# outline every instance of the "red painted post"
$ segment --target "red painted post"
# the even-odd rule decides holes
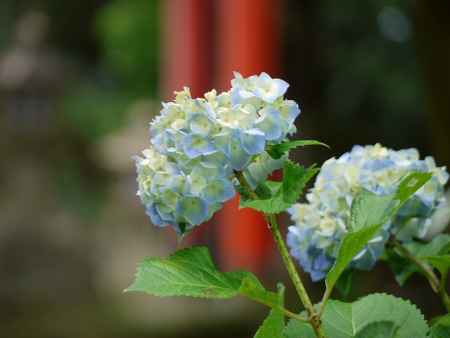
[[[264,71],[272,75],[279,75],[280,49],[280,29],[279,18],[281,1],[276,0],[219,0],[217,8],[217,24],[218,34],[216,38],[217,50],[217,84],[220,89],[228,90],[233,71],[238,71],[245,76],[259,73]],[[271,254],[272,244],[271,237],[262,215],[249,209],[238,210],[238,197],[227,203],[218,216],[221,224],[217,227],[219,243],[219,249],[222,263],[227,268],[246,268],[256,272],[263,270],[267,257]]]
[[[211,75],[213,67],[212,48],[210,43],[212,31],[212,1],[208,0],[170,0],[162,2],[163,9],[162,58],[162,70],[161,74],[162,94],[164,98],[171,98],[174,90],[180,90],[185,86],[190,87],[193,97],[199,96],[211,88],[213,84]]]

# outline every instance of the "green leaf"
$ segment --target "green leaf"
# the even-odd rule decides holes
[[[402,205],[418,190],[426,183],[431,179],[433,173],[412,172],[402,179],[397,189],[395,199],[400,202],[400,206],[398,206],[397,211],[401,205]]]
[[[264,188],[260,187],[260,190],[264,192],[265,197],[270,190],[272,192],[270,197],[253,200],[251,199],[241,199],[240,206],[242,208],[250,208],[269,214],[280,213],[288,208],[297,201],[306,184],[316,174],[319,169],[312,166],[309,168],[305,168],[288,160],[284,162],[283,179],[282,183],[278,182],[273,182],[267,181]]]
[[[282,311],[277,308],[273,308],[270,312],[268,316],[255,334],[254,338],[283,338],[284,320],[284,316]],[[284,307],[284,286],[279,285],[278,290],[278,298],[277,303],[279,307]]]
[[[352,303],[348,303],[332,300],[326,306],[322,319],[322,323],[325,336],[335,338],[373,338],[378,337],[413,338],[425,338],[428,330],[426,322],[423,316],[417,308],[408,301],[385,294],[372,294]],[[313,338],[315,337],[309,324],[295,320],[291,320],[284,331],[285,338]],[[388,333],[388,336],[381,336],[381,332]],[[362,335],[368,332],[374,335]],[[395,332],[394,336],[391,332]]]
[[[255,301],[266,305],[270,307],[278,307],[279,303],[279,297],[276,293],[265,290],[265,289],[254,275],[247,273],[248,275],[242,279],[241,284],[238,291],[241,295],[245,296],[250,299]]]
[[[276,304],[277,300],[277,295],[272,292],[266,291],[254,275],[249,272],[228,272],[224,273],[217,270],[214,264],[207,248],[203,247],[193,247],[178,251],[167,258],[149,258],[145,260],[139,265],[135,279],[131,286],[124,291],[144,292],[156,296],[166,297],[169,296],[185,296],[207,298],[230,298],[240,294],[261,302],[265,304]]]
[[[207,248],[201,247],[192,247],[194,248],[183,249],[174,253],[167,258],[151,258],[145,259],[139,266],[134,283],[125,291],[142,291],[157,296],[184,296],[214,298],[229,298],[235,296],[240,288],[242,279],[244,274],[239,272],[223,273],[219,272],[215,267]]]
[[[275,195],[280,189],[282,185],[282,182],[276,181],[266,181],[265,183],[268,188],[269,188],[271,192],[271,196]]]
[[[422,257],[438,255],[445,254],[450,252],[450,235],[446,234],[439,234],[431,241],[427,243],[423,243],[415,241],[405,244],[405,247],[413,254],[418,257]]]
[[[400,286],[403,286],[412,274],[419,271],[416,265],[411,263],[408,259],[404,258],[393,249],[389,249],[391,250],[386,250],[385,255],[386,253],[385,259],[394,275],[397,282]]]
[[[273,159],[279,159],[287,152],[292,149],[299,147],[301,147],[313,145],[318,145],[323,146],[329,148],[329,146],[321,142],[314,140],[296,140],[294,141],[289,141],[278,144],[272,145],[268,147],[267,152]]]
[[[395,323],[388,321],[382,321],[380,322],[376,322],[369,324],[362,329],[356,336],[356,338],[394,338],[398,337],[396,334]]]
[[[388,221],[391,212],[390,208],[392,208],[394,195],[379,196],[367,190],[362,190],[355,198],[351,205],[350,228],[353,232],[376,224],[383,224]]]
[[[441,276],[446,276],[450,267],[450,255],[446,254],[448,255],[431,256],[425,257],[423,258],[427,261],[435,268],[440,272]]]
[[[426,257],[431,257],[444,255],[450,253],[450,235],[446,234],[441,234],[433,238],[432,242],[425,243],[414,241],[409,243],[403,244],[407,250],[416,257],[422,259],[426,259]],[[415,273],[421,272],[416,265],[413,264],[408,260],[404,258],[395,250],[389,250],[387,253],[387,261],[395,276],[397,282],[402,286],[403,286],[410,277]]]
[[[274,214],[279,213],[285,210],[290,207],[290,204],[284,202],[280,195],[268,199],[246,200],[241,199],[240,204],[240,208],[249,208],[268,214]]]
[[[379,231],[383,223],[377,224],[362,229],[355,232],[350,232],[345,235],[340,245],[337,258],[331,270],[327,273],[326,284],[327,293],[330,294],[335,284],[355,255],[359,253],[364,247]]]
[[[351,290],[353,275],[354,271],[349,269],[345,271],[344,271],[336,283],[336,288],[342,296],[344,298],[348,297],[349,294]]]
[[[339,248],[337,258],[332,268],[328,273],[326,279],[326,296],[329,296],[336,282],[342,273],[351,261],[378,232],[384,223],[394,216],[404,203],[431,178],[431,174],[414,172],[407,175],[403,178],[394,194],[384,196],[380,196],[365,190],[361,191],[355,198],[351,208],[351,229],[343,238]]]
[[[289,204],[289,206],[293,204],[297,201],[299,197],[306,185],[316,174],[320,169],[315,167],[313,164],[309,169],[302,166],[294,163],[289,160],[285,162],[283,173],[283,179],[282,183],[281,190],[283,201]]]
[[[256,187],[255,192],[258,197],[262,199],[267,199],[271,197],[273,192],[271,188],[268,186],[266,182],[262,182]]]
[[[316,338],[316,336],[312,328],[309,324],[295,320],[291,319],[288,323],[283,331],[284,338]]]
[[[429,338],[450,338],[450,314],[446,315],[438,318],[439,319],[433,320],[433,324],[430,331]]]
[[[249,189],[246,187],[240,186],[242,185],[238,185],[235,187],[237,191],[240,195],[240,199],[243,200],[251,199],[251,195]]]

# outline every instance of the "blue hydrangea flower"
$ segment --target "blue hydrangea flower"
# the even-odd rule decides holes
[[[391,194],[395,191],[401,178],[411,171],[430,172],[434,175],[399,211],[393,221],[385,224],[380,232],[352,261],[352,266],[359,269],[371,269],[384,250],[384,245],[390,234],[394,234],[400,241],[408,241],[413,238],[426,239],[431,230],[434,213],[445,205],[444,185],[450,177],[444,167],[437,167],[432,157],[420,160],[418,151],[414,149],[395,151],[377,144],[372,146],[356,146],[349,152],[337,158],[331,158],[324,163],[313,187],[307,195],[307,203],[294,205],[289,211],[295,224],[289,228],[288,241],[292,255],[297,258],[304,269],[316,280],[323,279],[335,259],[342,236],[347,232],[346,226],[349,222],[351,204],[355,196],[363,188],[379,195]]]
[[[267,145],[281,142],[296,130],[294,123],[296,117],[300,114],[300,110],[295,102],[282,98],[288,87],[287,83],[279,79],[273,79],[265,73],[247,78],[244,78],[236,72],[233,81],[231,91],[218,94],[214,90],[205,94],[204,98],[192,99],[188,88],[176,93],[176,99],[172,102],[164,103],[161,114],[152,121],[150,129],[150,141],[157,151],[168,156],[177,162],[218,153],[222,153],[227,161],[226,165],[235,170],[243,170],[250,164],[252,157],[263,153]],[[233,97],[242,95],[250,99],[236,100]]]
[[[234,196],[235,192],[234,184],[238,184],[234,177],[235,171],[242,171],[253,187],[265,179],[272,171],[281,167],[283,160],[272,160],[265,151],[268,145],[282,142],[296,130],[294,122],[301,112],[298,106],[294,101],[283,99],[289,84],[280,79],[273,79],[265,73],[246,78],[235,72],[235,78],[231,81],[232,87],[228,92],[218,93],[214,90],[205,94],[203,98],[192,98],[188,87],[176,93],[174,101],[163,103],[161,112],[150,124],[150,148],[144,151],[143,157],[136,157],[139,187],[138,193],[152,222],[158,226],[170,225],[181,233],[208,219],[228,200]]]
[[[233,197],[235,193],[234,186],[224,171],[204,163],[199,159],[194,166],[188,170],[188,165],[182,168],[165,155],[158,153],[153,147],[143,151],[143,156],[135,157],[138,176],[137,179],[139,188],[137,193],[145,207],[147,214],[154,225],[162,227],[168,225],[172,226],[180,235],[194,226],[206,221],[221,207],[222,203]]]
[[[279,79],[273,79],[267,74],[263,72],[258,76],[255,75],[245,79],[240,73],[234,72],[235,77],[232,81],[231,97],[231,101],[233,105],[245,103],[260,103],[257,101],[262,101],[268,103],[273,103],[285,94],[289,86],[289,84],[283,80]]]

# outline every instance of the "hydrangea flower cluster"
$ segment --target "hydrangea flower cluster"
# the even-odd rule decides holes
[[[158,226],[171,225],[180,233],[207,220],[221,207],[222,203],[231,198],[235,193],[233,184],[237,184],[234,178],[234,171],[243,171],[251,186],[255,186],[274,170],[281,167],[283,160],[272,160],[265,151],[266,146],[284,141],[288,135],[296,131],[294,121],[300,113],[298,105],[293,101],[283,99],[289,85],[281,79],[273,79],[265,73],[244,78],[238,73],[234,73],[235,77],[231,82],[232,87],[228,92],[218,93],[214,90],[205,94],[203,98],[192,98],[188,88],[176,93],[175,101],[164,103],[161,113],[150,123],[150,148],[144,151],[143,157],[136,157],[139,188],[138,193],[153,223]]]
[[[313,187],[306,196],[307,203],[295,205],[288,211],[296,225],[289,227],[287,240],[293,256],[297,258],[305,271],[309,272],[313,280],[323,279],[335,260],[339,244],[347,229],[349,221],[351,203],[358,192],[365,189],[379,195],[391,194],[395,191],[401,178],[410,171],[429,172],[434,175],[399,211],[394,220],[384,225],[380,233],[352,260],[352,266],[359,269],[370,269],[381,255],[386,241],[392,232],[400,241],[407,241],[413,238],[425,239],[432,225],[432,217],[436,210],[445,205],[444,187],[449,177],[445,167],[437,167],[432,156],[420,161],[418,150],[414,149],[395,151],[377,144],[369,146],[356,146],[349,152],[338,158],[331,158],[324,163]]]
[[[235,193],[233,185],[229,179],[218,173],[216,169],[205,166],[201,164],[192,168],[188,171],[180,169],[175,162],[171,161],[167,156],[160,154],[152,148],[143,151],[143,157],[136,157],[139,189],[137,194],[146,208],[146,212],[154,225],[161,226],[172,225],[179,234],[191,229],[193,225],[199,224],[205,220],[210,218],[214,212],[218,210],[223,202],[231,198]]]

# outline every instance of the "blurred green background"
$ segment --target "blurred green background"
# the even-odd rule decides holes
[[[68,338],[77,337],[250,337],[264,316],[265,309],[240,299],[221,303],[186,299],[160,299],[121,293],[131,280],[137,263],[143,256],[165,254],[177,247],[172,235],[151,227],[135,195],[136,187],[132,157],[148,143],[147,128],[149,120],[159,110],[161,74],[161,36],[164,0],[100,0],[80,1],[42,0],[1,0],[0,5],[0,177],[0,319],[2,337]],[[304,163],[320,162],[350,149],[352,145],[380,142],[392,148],[417,147],[421,153],[435,156],[438,164],[450,166],[450,3],[446,1],[371,0],[323,1],[284,0],[281,7],[281,66],[284,76],[291,85],[287,96],[300,102],[303,112],[298,124],[299,136],[318,139],[332,146],[330,151],[317,149],[299,153],[297,158]],[[389,270],[381,263],[371,274],[358,273],[351,298],[377,290],[411,298],[429,317],[444,311],[421,277],[414,277],[404,289],[399,290]],[[280,267],[271,262],[262,275],[268,284],[274,286],[273,272],[286,279]],[[287,300],[295,309],[298,305],[293,298]],[[313,290],[318,294],[321,285],[313,285]]]

